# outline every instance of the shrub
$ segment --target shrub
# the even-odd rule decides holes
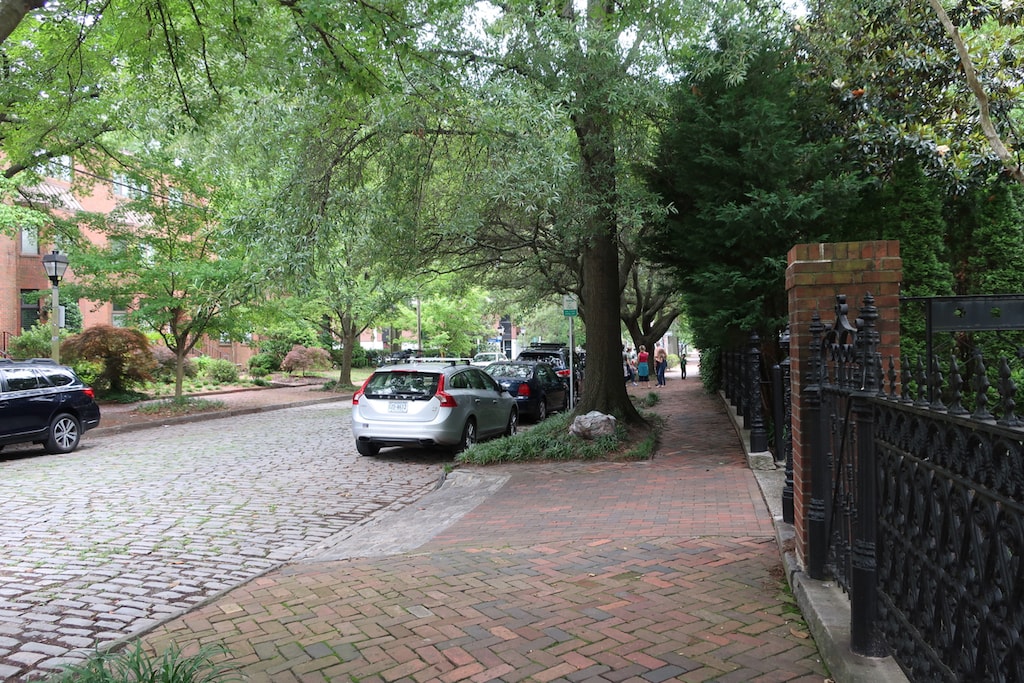
[[[276,360],[274,370],[281,369],[281,364],[285,357],[294,346],[308,347],[317,345],[317,335],[316,330],[309,326],[296,323],[291,325],[286,324],[279,327],[262,335],[258,343],[259,354],[268,354]]]
[[[157,379],[164,382],[173,382],[176,378],[176,354],[163,345],[158,345],[151,348],[157,366],[154,373]],[[196,364],[192,359],[186,357],[183,362],[183,369],[185,378],[192,378],[196,377],[198,372]]]
[[[51,328],[49,324],[38,322],[30,328],[22,332],[19,336],[10,338],[9,351],[14,358],[24,359],[31,358],[43,358],[50,357],[51,351]]]
[[[207,375],[207,369],[209,365],[214,359],[205,355],[203,355],[196,358],[194,362],[195,362],[197,370],[197,374],[203,375]]]
[[[102,325],[90,328],[67,339],[62,346],[62,352],[69,362],[90,361],[102,364],[102,369],[95,377],[93,386],[99,393],[124,394],[133,385],[151,381],[156,364],[147,339],[138,329],[120,328]]]
[[[330,367],[330,356],[326,349],[318,347],[304,347],[296,344],[285,357],[281,364],[281,369],[291,373],[299,372],[303,374],[310,370],[319,369],[325,369]]]
[[[275,371],[280,370],[280,362],[274,355],[267,353],[260,353],[251,357],[248,364],[249,372],[253,377],[263,377],[270,374]]]
[[[213,683],[217,681],[242,680],[237,672],[229,665],[215,661],[230,652],[224,646],[205,646],[196,655],[185,656],[177,646],[173,645],[161,655],[153,655],[145,651],[139,642],[131,647],[115,653],[98,652],[82,663],[69,665],[60,673],[47,680],[51,683],[116,683],[154,681],[165,683]]]
[[[237,366],[229,360],[223,359],[210,359],[206,364],[204,375],[213,381],[222,384],[229,384],[238,382],[239,378],[239,371]]]

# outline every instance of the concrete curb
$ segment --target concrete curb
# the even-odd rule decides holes
[[[908,683],[908,679],[892,657],[874,658],[857,655],[850,650],[850,605],[848,596],[833,582],[813,580],[805,573],[792,549],[795,538],[795,528],[782,520],[781,495],[785,474],[783,469],[764,467],[763,459],[752,458],[749,448],[749,431],[742,428],[742,419],[720,391],[720,397],[736,431],[767,506],[772,514],[776,536],[789,585],[821,655],[835,683]]]
[[[218,410],[172,417],[110,427],[98,427],[86,433],[90,436],[103,436],[119,434],[141,430],[223,418],[285,409],[334,402],[351,401],[351,395],[343,395],[270,405]]]

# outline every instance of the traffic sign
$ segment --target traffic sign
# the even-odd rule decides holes
[[[575,296],[571,295],[564,295],[563,300],[563,314],[567,317],[574,317],[578,315],[578,302]]]

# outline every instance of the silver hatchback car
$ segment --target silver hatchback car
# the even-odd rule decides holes
[[[352,427],[358,452],[362,455],[376,455],[382,447],[397,446],[448,447],[460,451],[485,438],[516,433],[519,419],[516,400],[488,374],[474,366],[418,363],[379,367],[353,396]]]

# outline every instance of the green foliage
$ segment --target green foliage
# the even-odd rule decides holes
[[[145,335],[133,328],[121,328],[102,325],[89,328],[65,341],[62,346],[62,355],[72,362],[87,361],[102,363],[103,369],[95,378],[93,385],[97,392],[116,394],[125,393],[131,386],[151,380],[156,364]]]
[[[22,359],[33,358],[43,358],[50,357],[52,330],[48,323],[40,321],[19,335],[10,339],[8,350],[14,358]]]
[[[634,399],[638,401],[641,407],[648,408],[655,406],[660,402],[661,398],[657,392],[651,391],[645,395]]]
[[[210,359],[206,364],[203,370],[204,375],[213,381],[220,384],[230,384],[238,382],[239,378],[239,371],[237,365],[226,359]]]
[[[705,391],[710,394],[716,394],[722,387],[722,370],[721,366],[722,358],[722,348],[716,347],[702,348],[700,352],[699,375]]]
[[[315,346],[317,342],[317,332],[308,322],[293,322],[293,323],[273,328],[261,335],[258,343],[259,355],[269,357],[270,361],[259,361],[273,371],[281,368],[281,364],[287,354],[296,346]]]
[[[649,258],[670,267],[680,286],[697,348],[735,344],[753,329],[774,331],[784,326],[788,308],[784,286],[787,251],[797,242],[830,241],[844,236],[835,231],[856,199],[859,184],[835,162],[835,144],[808,138],[801,123],[815,106],[814,91],[801,89],[800,72],[783,46],[746,36],[746,46],[753,48],[746,78],[733,84],[724,73],[713,72],[703,79],[678,84],[673,99],[673,116],[661,137],[657,164],[649,175],[650,184],[675,210],[647,241]],[[734,38],[728,32],[717,41],[721,50],[728,50]],[[709,58],[701,54],[693,59],[696,65]]]
[[[204,335],[225,333],[237,336],[246,326],[250,303],[265,282],[243,245],[226,233],[201,173],[173,156],[173,152],[156,148],[135,153],[129,181],[147,188],[109,214],[82,215],[89,227],[106,236],[105,240],[78,244],[71,257],[75,265],[74,294],[93,300],[121,302],[130,321],[159,335],[164,345],[181,358],[189,354]]]
[[[280,369],[280,362],[275,356],[269,353],[260,353],[250,357],[248,365],[249,373],[254,377],[265,377],[275,371]]]
[[[154,373],[154,377],[157,381],[168,382],[174,382],[176,377],[177,359],[175,354],[162,344],[151,345],[151,349],[156,365]],[[196,363],[193,359],[185,357],[183,364],[184,377],[189,378],[193,378],[197,376],[198,372],[198,368]]]
[[[953,277],[945,244],[946,224],[943,218],[943,203],[939,183],[925,176],[919,164],[912,158],[896,164],[893,177],[879,189],[866,194],[865,204],[874,208],[870,213],[875,216],[882,229],[882,238],[899,240],[903,267],[902,294],[908,297],[946,295],[952,293]],[[901,316],[901,354],[913,358],[924,349],[925,327],[923,308],[919,305],[910,304],[903,306]],[[851,301],[851,310],[860,305],[860,301]]]
[[[74,334],[82,331],[84,319],[79,304],[77,302],[67,302],[61,304],[65,310],[63,331],[69,334]]]
[[[957,192],[977,183],[985,183],[1004,169],[991,141],[981,132],[978,97],[966,80],[966,71],[955,46],[930,3],[909,3],[851,0],[847,2],[810,3],[807,19],[800,24],[798,48],[817,82],[830,84],[819,118],[823,127],[849,141],[843,156],[859,163],[865,174],[884,179],[900,161],[909,158],[921,161],[928,175],[939,179],[946,190]],[[978,77],[977,87],[985,92],[986,108],[994,118],[994,127],[1012,150],[1020,146],[1021,80],[1024,68],[1019,2],[973,2],[969,3],[943,3],[964,43]],[[1006,171],[1016,167],[1019,178],[1019,159],[1007,159]]]
[[[221,683],[242,679],[230,665],[216,661],[230,652],[223,646],[205,646],[196,654],[187,656],[174,644],[161,654],[155,655],[146,651],[139,642],[130,647],[116,652],[97,652],[83,663],[66,666],[62,672],[46,679],[47,683]]]
[[[186,396],[144,403],[135,409],[142,414],[176,416],[186,415],[223,409],[226,404],[222,401]]]
[[[955,205],[962,210],[950,231],[950,240],[957,246],[952,252],[953,270],[957,275],[956,291],[974,294],[993,294],[1024,293],[1024,201],[1024,187],[1001,178],[970,193]]]

